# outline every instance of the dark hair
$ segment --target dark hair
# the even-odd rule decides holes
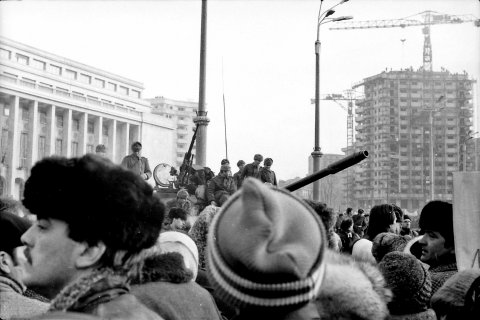
[[[183,220],[186,220],[188,215],[186,211],[184,209],[176,207],[172,207],[174,208],[171,208],[168,214],[168,218],[172,221],[176,218]]]
[[[335,225],[337,219],[337,215],[336,214],[332,208],[328,208],[326,204],[321,202],[317,202],[312,200],[306,199],[303,200],[313,209],[321,219],[326,230],[328,230],[332,229]]]
[[[8,207],[1,207],[4,203],[0,198],[0,251],[3,251],[13,257],[13,252],[16,247],[22,246],[22,243],[20,239],[23,233],[24,233],[30,228],[31,224],[29,220],[20,217],[11,212]]]
[[[364,213],[364,210],[360,208],[359,210],[358,208],[358,214],[360,214]]]
[[[384,232],[388,232],[391,225],[395,223],[396,216],[392,204],[380,204],[382,205],[377,205],[372,208],[370,212],[369,225],[366,234],[365,238],[372,240],[380,233]]]
[[[68,225],[69,237],[78,242],[86,242],[90,245],[94,245],[100,242],[106,243],[107,251],[102,258],[103,266],[114,266],[114,255],[121,250],[126,253],[123,262],[130,256],[154,245],[158,237],[164,216],[164,206],[153,194],[153,189],[138,175],[114,164],[109,160],[92,154],[88,154],[80,158],[49,157],[37,162],[31,170],[31,174],[25,184],[23,204],[32,213],[37,215],[38,219],[57,219],[63,221]]]
[[[396,216],[397,221],[395,222],[403,222],[404,217],[404,213],[402,209],[398,206],[395,204],[391,204],[393,208],[393,210]]]
[[[343,220],[340,225],[340,229],[346,232],[347,231],[348,231],[353,224],[353,220],[351,218],[347,218]]]
[[[142,144],[138,141],[134,142],[131,146],[132,149],[137,146],[140,146],[138,147],[142,148]]]
[[[237,163],[238,168],[239,167],[243,165],[245,165],[245,161],[241,160],[240,159]]]
[[[347,215],[348,214],[351,213],[353,209],[350,207],[349,206],[346,210]]]
[[[255,154],[254,157],[254,161],[261,161],[263,160],[263,156],[260,154]]]
[[[273,163],[273,159],[271,158],[266,158],[264,161],[264,165],[267,166],[271,166]]]
[[[229,160],[227,159],[222,159],[221,161],[221,165],[230,164]]]
[[[95,150],[98,154],[98,152],[102,152],[105,153],[106,151],[106,146],[102,144],[100,144],[96,146]]]
[[[445,244],[449,246],[454,244],[453,216],[453,208],[452,204],[444,201],[434,200],[436,201],[431,201],[424,206],[421,212],[419,222],[419,226],[423,234],[427,230],[436,231],[440,233],[445,239]]]

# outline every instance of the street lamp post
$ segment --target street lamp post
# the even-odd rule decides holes
[[[322,13],[322,8],[323,0],[320,0],[320,5],[317,23],[317,37],[315,43],[315,55],[316,59],[315,78],[315,129],[314,150],[311,154],[313,162],[313,172],[316,172],[320,170],[320,159],[322,155],[320,145],[320,108],[319,104],[320,98],[320,51],[321,47],[320,36],[320,28],[321,24],[352,19],[354,17],[347,16],[335,18],[325,20],[336,11],[332,10],[332,9],[337,6],[348,1],[349,0],[343,0],[329,9]],[[320,200],[320,181],[318,180],[313,183],[313,200],[318,201]]]
[[[437,108],[433,107],[425,110],[429,112],[430,132],[430,180],[431,184],[430,193],[430,200],[433,201],[434,199],[435,178],[434,165],[435,167],[434,156],[434,148],[433,129],[434,119],[433,114],[443,109],[443,107]],[[435,105],[436,105],[443,101],[445,98],[444,96],[440,96],[436,102]]]

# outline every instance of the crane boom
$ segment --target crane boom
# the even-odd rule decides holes
[[[432,71],[432,51],[430,37],[430,28],[432,25],[445,24],[459,24],[467,22],[474,22],[475,26],[480,27],[480,19],[479,19],[472,15],[454,15],[444,14],[433,11],[425,11],[418,14],[400,19],[378,20],[354,21],[348,21],[336,23],[335,26],[330,28],[330,30],[344,30],[359,29],[382,28],[402,27],[401,28],[416,26],[425,26],[422,30],[424,37],[423,64],[423,69],[426,71]]]

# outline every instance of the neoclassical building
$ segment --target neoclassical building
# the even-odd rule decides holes
[[[175,135],[176,127],[172,120],[152,113],[150,103],[142,99],[143,84],[60,56],[55,55],[6,38],[0,37],[0,196],[12,196],[19,200],[22,196],[24,183],[34,163],[45,156],[58,155],[69,157],[78,156],[94,151],[97,144],[104,144],[107,148],[107,155],[113,162],[120,163],[123,157],[130,152],[130,145],[135,141],[141,141],[143,145],[143,155],[148,158],[152,169],[161,162],[175,163],[176,157]]]

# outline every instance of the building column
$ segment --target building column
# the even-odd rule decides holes
[[[56,107],[52,104],[49,109],[47,111],[47,124],[48,128],[47,141],[47,155],[51,156],[55,153],[56,127],[56,122],[55,113]]]
[[[66,149],[65,147],[62,151],[63,155],[67,157],[71,157],[71,151],[72,131],[72,110],[67,108],[63,114],[64,129],[63,130],[63,139],[65,142]]]
[[[87,135],[88,125],[88,113],[84,113],[80,115],[79,142],[79,155],[82,155],[87,153],[87,149],[86,147],[88,139]]]
[[[109,136],[111,137],[110,146],[110,159],[115,162],[116,156],[116,145],[117,125],[117,120],[113,119],[112,123],[109,129]]]
[[[130,153],[130,124],[128,123],[126,123],[125,138],[125,143],[124,154],[127,155]]]
[[[13,193],[15,189],[15,172],[19,165],[20,140],[19,119],[20,114],[19,107],[19,96],[14,96],[14,104],[10,114],[11,119],[10,122],[10,133],[12,138],[11,150],[8,161],[7,162],[10,166],[10,179],[7,178],[7,183],[9,183],[8,189],[8,193],[15,196]]]
[[[32,167],[38,159],[38,135],[39,137],[38,130],[39,130],[38,121],[39,116],[38,109],[38,101],[34,99],[33,104],[32,111],[30,114],[30,121],[29,130],[31,134],[31,137],[29,145],[29,155],[30,155],[28,163],[29,167]]]
[[[103,143],[103,136],[102,132],[103,126],[103,117],[100,116],[96,118],[94,124],[94,136],[95,146]]]

